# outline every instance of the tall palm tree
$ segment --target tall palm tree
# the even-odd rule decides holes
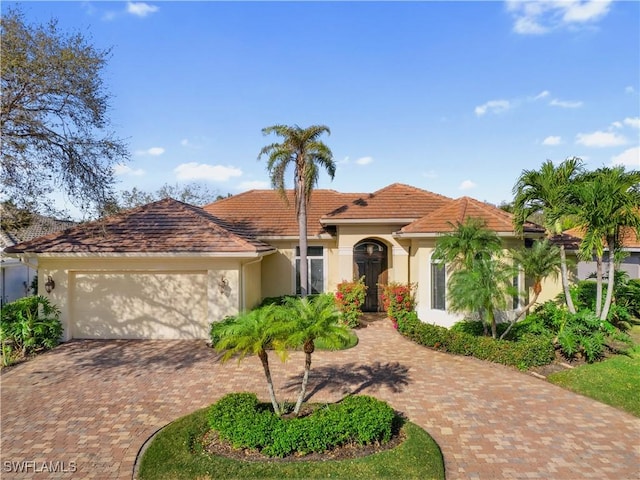
[[[454,312],[470,312],[478,314],[485,327],[490,326],[493,339],[497,338],[497,326],[495,310],[506,310],[508,298],[516,293],[512,283],[514,268],[494,257],[482,257],[475,260],[470,268],[464,268],[454,271],[450,278],[448,294],[450,310]]]
[[[577,180],[583,168],[581,159],[574,157],[566,160],[556,167],[549,160],[543,163],[540,170],[523,170],[513,189],[514,197],[514,225],[517,232],[522,233],[524,224],[532,214],[540,212],[544,214],[544,227],[548,238],[563,234],[563,220],[566,216],[569,205],[569,186]],[[564,245],[560,244],[561,272],[562,283],[566,302],[570,312],[575,313],[575,309],[569,289],[566,255]]]
[[[298,414],[306,393],[312,358],[315,348],[315,342],[320,339],[327,347],[339,348],[348,344],[351,339],[350,330],[340,323],[341,314],[335,303],[334,295],[323,294],[312,298],[296,298],[288,297],[285,301],[283,307],[291,323],[286,329],[290,333],[286,341],[287,346],[295,348],[302,347],[305,354],[305,366],[299,395],[294,410],[294,414]]]
[[[557,278],[559,274],[561,263],[558,247],[550,243],[547,238],[542,241],[535,241],[531,248],[523,248],[511,251],[511,256],[514,266],[518,267],[524,271],[525,275],[533,281],[532,291],[533,295],[526,306],[518,313],[509,326],[500,337],[501,340],[508,334],[514,324],[524,316],[537,301],[542,290],[542,281],[549,276]]]
[[[583,181],[574,184],[571,189],[572,198],[571,210],[585,234],[580,246],[581,257],[591,259],[595,253],[597,270],[596,314],[603,320],[607,318],[611,303],[614,289],[616,254],[620,249],[623,241],[621,237],[624,227],[630,228],[636,235],[640,235],[640,170],[635,170],[627,172],[624,167],[605,167],[583,175]],[[602,303],[604,249],[608,249],[608,274],[606,298]]]
[[[262,148],[258,157],[260,159],[263,155],[267,155],[267,166],[273,188],[277,189],[286,201],[285,173],[289,165],[293,163],[294,171],[294,189],[295,209],[299,225],[300,273],[301,297],[307,296],[308,275],[307,252],[307,208],[312,192],[318,181],[320,167],[324,168],[333,180],[336,169],[331,150],[318,138],[325,133],[330,134],[330,129],[323,125],[314,125],[307,128],[302,128],[298,126],[274,125],[261,130],[264,135],[275,134],[283,139],[281,143],[273,143]]]
[[[490,257],[500,252],[502,248],[502,244],[500,239],[496,233],[486,228],[484,222],[479,218],[468,217],[463,223],[457,222],[456,224],[448,223],[452,227],[452,231],[438,237],[436,244],[436,248],[433,255],[434,259],[441,260],[448,264],[454,269],[465,268],[471,268],[475,260],[481,257],[486,258]]]
[[[282,331],[282,323],[278,317],[279,310],[274,304],[256,309],[240,315],[232,322],[224,322],[211,328],[218,340],[213,347],[218,351],[224,352],[220,361],[225,362],[234,356],[238,356],[239,361],[248,355],[257,355],[261,361],[267,382],[269,395],[274,411],[277,415],[281,413],[277,402],[270,370],[268,355],[267,351],[273,348],[284,355],[284,343],[278,340],[286,335]]]

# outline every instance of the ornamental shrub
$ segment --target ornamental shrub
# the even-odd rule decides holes
[[[383,286],[382,293],[382,301],[383,307],[389,318],[393,323],[395,328],[398,328],[398,319],[405,313],[415,311],[415,294],[416,284],[404,284],[392,282]]]
[[[351,328],[356,328],[359,324],[359,320],[362,314],[362,307],[365,302],[367,287],[364,283],[364,276],[356,281],[350,282],[344,281],[338,285],[335,296],[337,305],[341,313],[341,320],[342,324]]]
[[[303,454],[315,452],[324,452],[334,447],[353,442],[363,445],[377,443],[387,443],[402,421],[389,405],[372,397],[364,396],[351,396],[338,403],[321,406],[308,416],[288,419],[276,416],[266,404],[259,403],[254,393],[233,393],[227,395],[210,407],[208,418],[210,428],[216,431],[220,437],[229,441],[236,448],[248,448],[257,449],[267,456],[282,457],[293,454]]]
[[[497,363],[513,366],[524,369],[547,364],[553,361],[555,352],[551,336],[524,334],[519,341],[496,340],[490,337],[476,336],[466,332],[428,324],[421,322],[415,314],[411,316],[405,316],[398,326],[400,332],[417,343],[437,350],[454,354],[470,356]]]

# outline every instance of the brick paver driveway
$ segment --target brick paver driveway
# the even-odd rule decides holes
[[[468,358],[450,356],[419,347],[394,332],[388,322],[377,322],[359,331],[360,343],[355,349],[336,353],[317,352],[314,359],[310,389],[313,400],[334,400],[349,392],[367,393],[388,401],[425,429],[437,440],[444,454],[448,479],[538,478],[543,479],[634,479],[640,475],[640,419],[589,399],[571,393],[518,371]],[[215,361],[215,355],[201,342],[125,341],[73,341],[31,361],[4,372],[1,379],[1,478],[131,478],[136,455],[146,439],[163,425],[198,408],[206,406],[229,391],[254,390],[264,399],[267,391],[257,358],[221,365]],[[273,358],[274,380],[281,400],[295,397],[296,380],[302,366],[302,357],[295,353],[284,366]],[[28,472],[20,474],[10,471],[20,468]]]

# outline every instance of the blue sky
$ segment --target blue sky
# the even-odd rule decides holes
[[[536,169],[547,159],[558,162],[572,155],[583,158],[590,169],[617,163],[640,169],[640,1],[543,1],[530,2],[185,2],[21,2],[27,21],[44,22],[54,16],[65,31],[86,33],[97,48],[112,48],[112,56],[103,76],[112,98],[111,118],[118,135],[128,141],[132,161],[116,168],[120,187],[153,190],[165,183],[204,181],[221,193],[237,193],[252,188],[270,188],[264,161],[256,160],[261,147],[276,139],[262,136],[261,128],[275,124],[326,124],[332,131],[324,140],[332,150],[338,169],[333,183],[323,174],[318,187],[369,193],[394,182],[402,182],[455,198],[464,195],[495,203],[511,199],[511,189],[522,169]]]

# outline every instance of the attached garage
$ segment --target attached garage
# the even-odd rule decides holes
[[[157,339],[206,338],[208,330],[207,299],[207,272],[116,272],[112,273],[92,272],[70,273],[70,308],[73,328],[72,337],[77,338],[122,338],[137,339],[152,338]]]
[[[234,231],[204,210],[170,199],[165,199],[100,221],[86,224],[14,246],[10,252],[28,262],[37,258],[39,274],[39,293],[48,296],[60,309],[65,341],[73,338],[108,339],[206,339],[212,322],[255,306],[261,299],[260,269],[262,257],[276,251],[272,247]],[[49,293],[43,287],[50,276],[55,286]]]

